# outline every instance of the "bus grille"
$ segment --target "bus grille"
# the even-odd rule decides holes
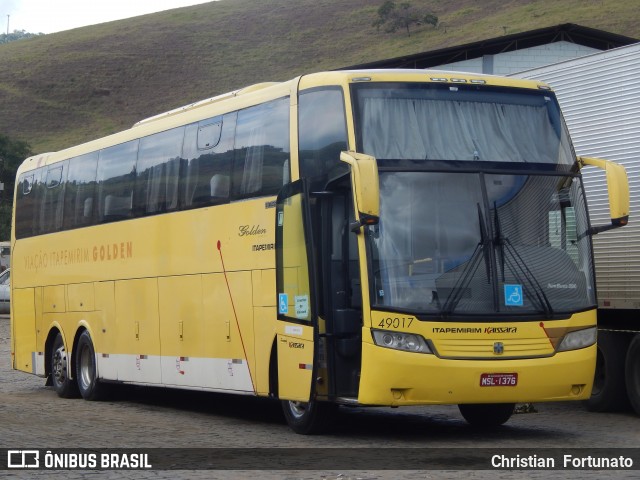
[[[442,358],[455,359],[503,359],[524,358],[541,357],[553,355],[555,351],[548,338],[537,338],[533,339],[494,339],[440,340],[435,341],[434,343],[438,356]]]

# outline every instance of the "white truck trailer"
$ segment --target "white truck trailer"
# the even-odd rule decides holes
[[[610,411],[624,408],[630,403],[640,416],[640,43],[560,63],[519,73],[513,76],[543,80],[551,85],[556,92],[572,137],[577,155],[607,158],[623,165],[628,173],[630,192],[630,211],[629,224],[623,228],[594,236],[594,245],[599,324],[598,355],[593,392],[587,406],[594,411]],[[583,175],[592,225],[604,224],[608,219],[608,201],[605,178],[601,171],[584,168]]]

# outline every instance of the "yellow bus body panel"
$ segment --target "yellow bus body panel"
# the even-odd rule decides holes
[[[397,351],[363,343],[363,365],[358,402],[367,405],[398,405],[481,403],[537,402],[587,399],[591,392],[596,354],[596,346],[574,351],[558,353],[555,357],[503,361],[453,360],[441,360],[434,356]],[[518,373],[518,385],[514,387],[480,387],[480,378],[482,373]]]
[[[13,292],[11,297],[12,307],[12,312],[18,309],[21,313],[19,321],[14,321],[12,316],[11,326],[12,328],[12,363],[14,368],[20,370],[28,372],[32,372],[33,368],[33,360],[32,356],[36,349],[36,316],[34,295],[34,288],[29,288],[17,292]]]
[[[89,329],[98,359],[98,374],[101,379],[223,391],[232,390],[269,394],[269,360],[276,333],[274,226],[273,196],[258,199],[119,222],[24,239],[16,243],[12,284],[15,309],[21,315],[13,327],[14,368],[44,375],[44,370],[34,371],[31,358],[45,353],[48,333],[55,329],[63,333],[67,349],[73,353],[73,345],[80,329]],[[217,374],[206,371],[213,365]]]
[[[592,389],[597,349],[595,345],[578,350],[554,353],[551,343],[559,341],[550,334],[556,331],[569,331],[595,326],[595,311],[572,315],[571,319],[546,322],[546,330],[541,327],[540,322],[504,322],[472,323],[432,322],[406,321],[402,331],[421,335],[435,346],[438,355],[400,351],[374,345],[370,328],[363,328],[362,370],[358,400],[361,404],[382,405],[536,402],[587,399]],[[517,373],[517,386],[481,386],[481,374],[510,374]],[[401,324],[403,316],[375,312],[372,316],[374,329],[382,320],[399,318],[397,325]],[[500,341],[505,351],[501,354],[493,353],[493,345]],[[494,327],[517,328],[509,333],[495,333]],[[399,330],[391,320],[389,331]],[[447,358],[443,358],[441,350],[445,350]],[[450,347],[455,342],[457,350]]]
[[[279,389],[278,394],[281,399],[293,400],[307,402],[310,396],[312,383],[313,361],[313,342],[299,337],[292,337],[279,334],[277,343],[278,353],[278,369]]]

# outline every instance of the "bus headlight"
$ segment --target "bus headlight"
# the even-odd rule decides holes
[[[567,351],[581,349],[592,345],[596,342],[597,336],[597,326],[588,328],[568,333],[562,340],[557,351]]]
[[[376,345],[388,348],[418,353],[433,353],[431,349],[423,337],[419,335],[400,332],[395,332],[384,330],[372,330],[373,339]]]

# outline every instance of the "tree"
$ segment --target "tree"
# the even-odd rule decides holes
[[[13,33],[6,33],[0,34],[0,44],[8,43],[14,41],[18,40],[31,38],[43,35],[45,34],[40,33],[36,34],[27,32],[23,30],[14,30]]]
[[[378,17],[373,24],[378,30],[385,25],[385,32],[390,33],[394,33],[401,28],[405,30],[410,37],[410,26],[415,25],[429,24],[435,27],[438,25],[438,17],[430,13],[420,11],[407,2],[398,5],[392,0],[388,0],[379,7],[377,12]]]
[[[31,155],[30,147],[26,142],[14,140],[4,135],[0,134],[0,180],[4,185],[4,189],[0,194],[0,240],[6,240],[10,239],[11,218],[13,194],[16,176],[16,171],[24,159]]]

